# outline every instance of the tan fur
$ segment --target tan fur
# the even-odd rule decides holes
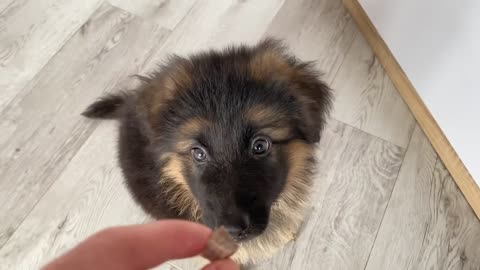
[[[261,81],[268,81],[274,78],[279,79],[286,79],[290,78],[293,72],[292,68],[285,59],[281,52],[277,51],[277,50],[273,48],[261,51],[251,60],[250,65],[250,70],[252,75],[256,80]]]
[[[285,121],[285,117],[283,113],[269,107],[264,106],[260,105],[257,105],[247,110],[244,116],[247,121],[255,125],[261,126],[266,125],[268,126],[264,128],[261,128],[260,133],[267,135],[273,139],[278,141],[288,139],[291,134],[291,129]]]
[[[169,69],[165,70],[165,76],[161,76],[162,80],[156,80],[148,81],[147,88],[142,93],[141,99],[143,104],[148,104],[148,112],[149,120],[152,121],[157,113],[158,114],[164,104],[173,98],[184,90],[192,87],[192,65],[189,60],[181,58],[175,58]]]
[[[195,118],[189,119],[188,121],[179,127],[179,135],[183,138],[190,138],[194,137],[203,130],[207,129],[210,125],[208,121],[206,119],[197,117]]]
[[[189,88],[192,86],[191,73],[191,68],[192,70],[191,64],[188,60],[184,60],[177,64],[168,72],[168,76],[166,76],[163,87],[164,85],[166,93],[171,95],[166,98],[170,98],[176,91]]]
[[[274,127],[267,127],[269,128],[264,128],[259,131],[259,133],[264,134],[268,136],[274,141],[279,141],[286,140],[290,137],[292,132],[291,128],[287,127],[282,127],[278,128]]]
[[[246,120],[253,123],[254,124],[260,125],[266,123],[275,122],[279,120],[279,112],[278,112],[272,108],[261,105],[255,105],[246,111],[244,116]]]
[[[193,147],[194,141],[193,141],[189,139],[180,139],[175,145],[175,147],[178,152],[182,152],[184,153],[188,151]]]
[[[289,124],[284,122],[285,118],[286,118],[284,112],[275,109],[264,105],[255,105],[250,108],[244,113],[243,117],[246,121],[258,126],[262,126],[266,124],[272,125],[276,125],[281,127],[285,127],[285,124]]]
[[[179,152],[185,152],[189,151],[192,147],[194,143],[193,137],[194,139],[201,131],[206,129],[210,127],[210,122],[203,118],[192,118],[185,123],[181,126],[179,128],[178,136],[178,140],[176,144],[176,150]]]
[[[256,80],[265,82],[275,80],[281,80],[289,83],[292,90],[294,91],[298,91],[304,95],[309,93],[303,93],[302,92],[306,90],[301,85],[311,76],[304,69],[290,63],[288,62],[290,61],[281,47],[265,44],[261,50],[251,59],[249,66],[250,73]],[[295,96],[299,97],[298,92],[296,92]]]
[[[163,191],[167,196],[169,198],[168,203],[171,207],[178,209],[179,213],[182,214],[186,213],[195,220],[199,220],[200,213],[200,209],[198,204],[190,190],[183,174],[183,164],[179,156],[175,154],[171,154],[168,158],[167,164],[164,168],[163,172],[166,177],[163,177],[159,180],[162,181]]]
[[[162,191],[169,197],[168,204],[173,208],[178,209],[180,214],[186,213],[195,220],[199,220],[200,214],[200,209],[198,204],[190,190],[190,189],[183,174],[183,169],[186,164],[177,153],[169,153],[162,156],[160,159],[167,160],[167,163],[164,167],[163,172],[165,176],[160,181],[166,182],[161,184],[166,188]],[[191,118],[179,128],[179,140],[176,145],[178,152],[184,152],[191,148],[192,143],[191,138],[209,126],[209,122],[202,118]]]

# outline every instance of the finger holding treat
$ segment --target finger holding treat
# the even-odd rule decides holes
[[[175,220],[167,220],[146,224],[111,228],[95,234],[46,266],[42,270],[88,270],[93,269],[114,270],[127,270],[150,269],[170,260],[193,257],[202,254],[208,249],[211,238],[217,239],[218,236],[205,226],[191,222]],[[238,270],[239,266],[227,257],[226,253],[221,253],[222,255],[214,257],[210,264],[205,266],[203,270]]]

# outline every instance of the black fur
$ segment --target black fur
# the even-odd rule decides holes
[[[127,95],[122,93],[118,94],[109,94],[101,98],[94,103],[89,106],[82,114],[84,116],[90,118],[96,118],[109,119],[118,118],[120,114],[120,110],[122,109],[125,104],[126,99]]]

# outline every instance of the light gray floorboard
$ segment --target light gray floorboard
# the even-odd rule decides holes
[[[298,236],[272,258],[258,265],[253,269],[480,269],[480,224],[422,132],[340,1],[336,0],[273,0],[257,1],[219,0],[139,1],[109,0],[110,4],[100,0],[75,1],[71,0],[0,0],[0,236],[0,269],[35,269],[96,231],[109,226],[145,222],[149,220],[128,194],[116,161],[116,123],[111,121],[98,122],[81,118],[79,113],[103,92],[129,88],[137,83],[130,75],[148,73],[173,52],[182,55],[238,43],[253,44],[267,36],[283,39],[294,54],[303,60],[313,61],[336,93],[333,113],[317,151],[319,165],[311,208]],[[198,269],[200,261],[193,259],[172,262],[159,269]]]
[[[336,119],[344,122],[397,145],[406,148],[416,123],[414,117],[393,85],[383,68],[374,55],[366,41],[362,35],[357,35],[348,53],[333,82],[332,87],[335,91],[335,104],[332,116]]]
[[[145,23],[129,14],[108,5],[103,5],[80,31],[62,48],[42,71],[27,85],[26,96],[14,99],[5,110],[0,121],[3,128],[0,143],[0,224],[0,246],[2,246],[62,171],[93,130],[95,126],[94,122],[83,119],[80,115],[84,108],[103,92],[119,87],[121,80],[137,72],[151,53],[153,48],[167,35],[166,31]]]
[[[70,0],[18,0],[14,1],[0,1],[0,113],[16,95],[21,93],[26,84],[32,79],[87,20],[100,4],[101,0],[84,0],[80,1]]]
[[[480,223],[453,180],[447,171],[423,133],[417,125],[408,150],[388,208],[380,229],[366,269],[371,270],[389,269],[393,270],[422,269],[480,269]]]

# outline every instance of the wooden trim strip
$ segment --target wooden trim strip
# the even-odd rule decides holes
[[[479,219],[480,219],[480,189],[451,145],[438,124],[426,106],[410,81],[378,32],[366,13],[357,0],[342,0],[345,6],[355,21],[357,25],[399,92],[409,107],[420,126],[443,162]]]

